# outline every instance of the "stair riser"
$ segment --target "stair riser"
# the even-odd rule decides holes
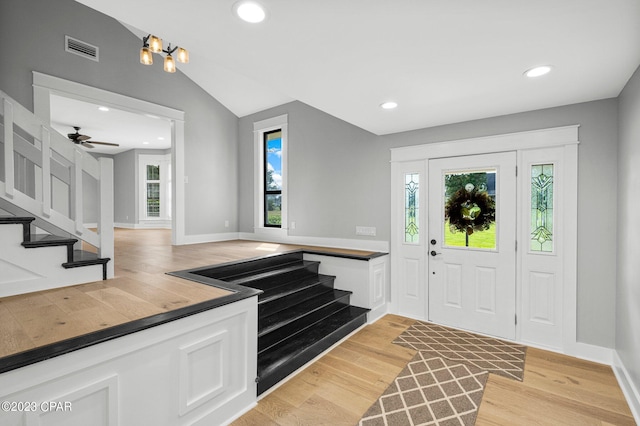
[[[66,259],[65,263],[72,262],[73,260],[73,254],[74,250],[73,245],[68,245],[64,246],[66,250]],[[60,245],[38,245],[40,246],[32,245],[26,245],[23,243],[22,245],[27,249],[33,249],[45,247],[64,247]]]
[[[258,339],[258,351],[259,355],[263,351],[275,345],[288,338],[292,338],[297,334],[303,332],[307,329],[323,319],[349,306],[350,295],[345,295],[328,305],[321,307],[315,311],[311,311],[288,324],[270,332],[262,337]]]
[[[249,280],[243,280],[240,284],[244,286],[258,289],[265,290],[281,286],[294,281],[300,280],[318,275],[318,264],[310,264],[293,271],[286,272],[264,278],[260,278]]]
[[[314,297],[303,302],[291,306],[285,311],[278,312],[270,316],[259,317],[258,337],[261,337],[268,333],[273,331],[293,321],[300,317],[330,304],[338,300],[342,301],[345,296],[349,296],[353,293],[347,291],[334,289],[319,296]]]
[[[31,233],[31,224],[34,220],[34,218],[22,218],[11,216],[2,216],[0,219],[0,225],[5,224],[14,224],[22,226],[22,241],[24,242],[29,241]]]
[[[366,323],[366,314],[361,316],[344,325],[315,344],[299,352],[291,359],[279,368],[275,369],[268,376],[262,377],[258,383],[258,396],[316,357],[358,328]]]
[[[299,292],[293,293],[265,303],[259,303],[258,308],[258,313],[259,317],[268,316],[288,308],[288,307],[317,296],[333,289],[333,284],[334,280],[330,279],[318,283],[318,284]]]
[[[193,271],[195,274],[225,281],[227,281],[234,276],[240,275],[252,272],[259,272],[260,270],[272,268],[279,265],[283,265],[302,260],[303,256],[301,252],[280,255],[259,259],[225,265],[218,265],[212,268]]]

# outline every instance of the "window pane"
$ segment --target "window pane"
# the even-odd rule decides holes
[[[159,217],[160,213],[160,183],[147,183],[147,217]]]
[[[492,169],[474,172],[460,172],[446,173],[444,177],[445,189],[444,245],[451,247],[465,247],[483,249],[496,249],[496,243],[495,202],[496,198],[496,169]]]
[[[282,190],[282,132],[280,131],[265,133],[265,155],[266,169],[265,190]]]
[[[412,243],[419,243],[419,174],[405,174],[405,242]]]
[[[147,165],[147,180],[159,180],[160,178],[160,169],[159,165]]]
[[[269,194],[265,196],[266,214],[265,223],[266,225],[279,226],[281,225],[281,194]]]
[[[532,165],[531,170],[531,226],[530,224],[531,238],[530,247],[532,251],[543,252],[553,252],[553,190],[554,164]]]

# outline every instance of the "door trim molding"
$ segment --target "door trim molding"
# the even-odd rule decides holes
[[[579,125],[568,126],[497,135],[437,142],[405,147],[391,148],[391,162],[412,161],[419,159],[430,159],[463,155],[482,154],[509,151],[516,151],[528,149],[556,147],[579,143],[578,136]]]
[[[579,142],[578,136],[579,124],[561,127],[438,142],[395,148],[391,148],[391,258],[392,265],[391,278],[392,289],[397,289],[402,275],[397,267],[400,263],[399,255],[402,242],[402,231],[400,221],[404,214],[401,210],[402,188],[398,183],[401,163],[413,161],[425,161],[425,171],[430,159],[511,151],[520,152],[526,150],[557,147],[564,148],[565,169],[563,175],[565,191],[564,206],[564,227],[562,234],[565,245],[563,254],[565,267],[563,273],[564,290],[563,295],[563,348],[549,348],[571,355],[580,356],[580,345],[577,341],[577,219],[578,155],[577,149]],[[390,306],[395,313],[402,312],[399,292],[392,290],[391,294],[397,295]],[[520,274],[518,272],[516,292],[520,293],[522,285]],[[516,339],[519,338],[518,326],[516,326]],[[520,204],[518,210],[518,218],[521,214]],[[428,236],[428,228],[422,234]],[[518,181],[524,174],[519,172]],[[424,256],[425,262],[429,261],[428,256]],[[515,312],[521,312],[518,305]],[[424,265],[426,271],[429,265]]]

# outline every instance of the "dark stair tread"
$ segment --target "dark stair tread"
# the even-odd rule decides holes
[[[31,248],[51,246],[60,246],[71,245],[75,244],[78,240],[74,238],[62,237],[53,235],[45,234],[31,234],[29,240],[22,243],[23,246],[27,248]]]
[[[257,271],[244,272],[244,273],[225,278],[224,281],[231,282],[235,284],[244,285],[251,287],[250,282],[255,281],[264,280],[270,278],[306,270],[317,266],[321,262],[301,260],[282,265],[277,265]],[[316,272],[309,271],[309,274],[315,274]]]
[[[74,250],[73,255],[73,261],[64,263],[62,265],[63,267],[68,268],[79,267],[93,265],[105,265],[111,258],[101,258],[95,253],[82,250]]]
[[[271,299],[263,301],[258,300],[258,311],[259,319],[285,310],[292,306],[310,299],[321,296],[323,294],[333,290],[333,276],[330,281],[328,280],[323,283],[318,282],[317,284],[304,288],[303,291],[297,291],[279,295],[278,297],[272,297]]]
[[[278,312],[259,319],[258,330],[258,338],[288,324],[300,317],[309,314],[330,304],[335,303],[352,294],[353,292],[335,289],[322,294],[303,301],[293,306],[289,306],[284,312]]]
[[[11,216],[3,215],[1,216],[0,217],[0,224],[22,224],[24,223],[29,224],[35,220],[35,218],[33,217],[27,217]]]
[[[318,309],[314,309],[308,313],[299,315],[296,319],[290,321],[286,324],[265,334],[258,339],[258,357],[262,353],[288,339],[295,339],[295,336],[300,333],[306,333],[315,327],[319,326],[325,319],[349,307],[349,300],[350,294],[346,294],[330,303],[326,303]]]
[[[317,356],[354,330],[366,323],[366,314],[370,310],[364,308],[349,306],[322,321],[306,333],[298,334],[293,338],[279,344],[262,353],[258,360],[258,394],[260,394]]]
[[[259,304],[265,304],[292,294],[304,291],[319,285],[329,288],[333,288],[333,281],[335,280],[335,276],[316,274],[316,275],[286,282],[276,287],[263,289],[263,293],[259,296]]]

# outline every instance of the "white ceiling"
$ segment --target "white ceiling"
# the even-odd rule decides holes
[[[171,147],[171,128],[168,120],[153,117],[110,108],[109,111],[99,111],[99,105],[51,94],[51,126],[65,137],[70,133],[75,133],[74,126],[81,126],[80,134],[92,136],[88,142],[95,141],[114,143],[121,145],[117,147],[94,144],[94,149],[84,148],[93,153],[103,153],[113,155],[131,149],[166,149]]]
[[[640,0],[634,0],[322,0],[260,0],[268,12],[268,20],[259,24],[246,24],[232,14],[233,0],[145,0],[77,0],[134,27],[189,49],[190,64],[178,64],[178,68],[237,115],[242,116],[293,100],[301,101],[376,134],[384,134],[617,96],[640,63]],[[524,78],[523,71],[541,64],[553,65],[553,73],[535,80]],[[400,106],[392,111],[379,109],[379,105],[387,100],[395,100]],[[138,52],[132,52],[132,61],[138,61]]]

